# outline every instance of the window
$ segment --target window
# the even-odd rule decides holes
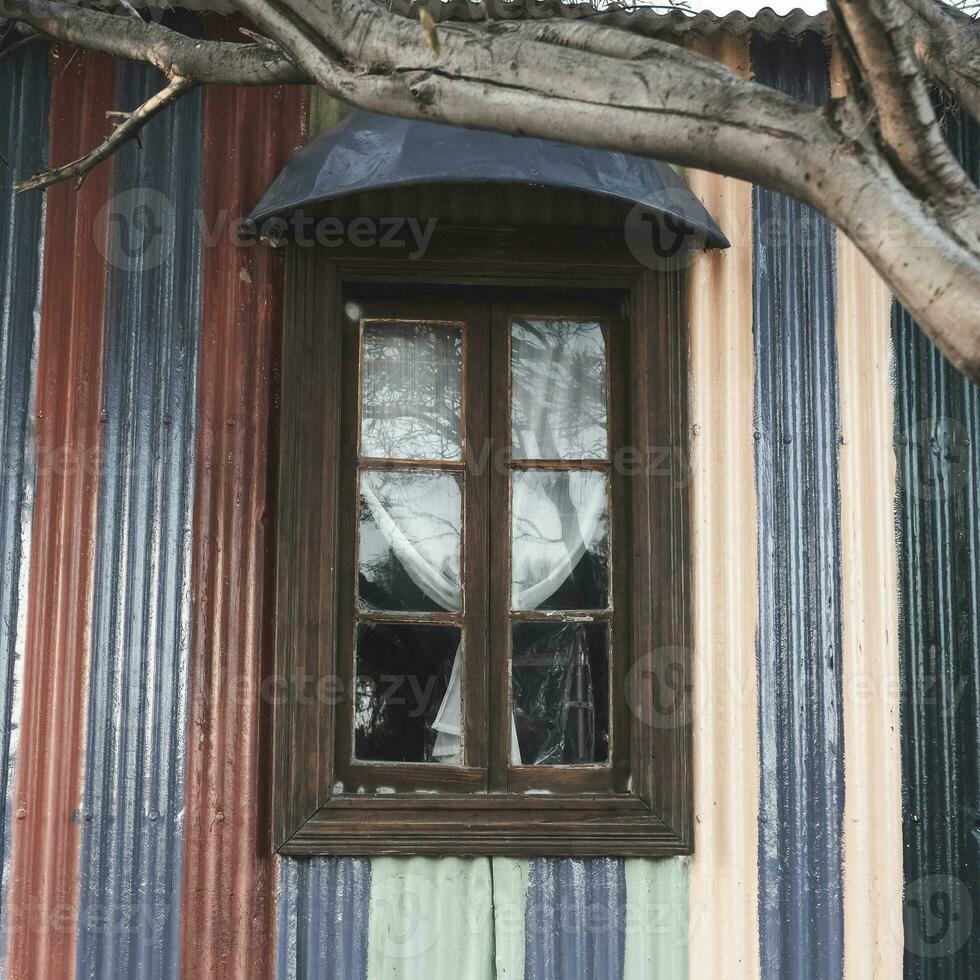
[[[686,698],[686,518],[678,316],[651,315],[658,277],[629,270],[632,288],[560,288],[499,282],[419,283],[424,267],[397,283],[345,278],[338,262],[297,249],[291,255],[284,351],[276,612],[275,843],[285,853],[367,853],[667,854],[689,851],[689,720],[677,705],[664,712],[663,696]]]

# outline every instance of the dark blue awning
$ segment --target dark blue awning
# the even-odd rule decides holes
[[[356,109],[350,116],[297,152],[272,184],[248,219],[256,228],[273,216],[284,216],[312,204],[366,191],[425,184],[523,184],[582,191],[641,205],[658,215],[673,217],[709,246],[726,247],[730,244],[701,203],[669,165],[629,154],[590,149],[543,139],[512,136],[428,122],[411,121]]]

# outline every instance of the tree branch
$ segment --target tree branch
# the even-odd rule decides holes
[[[197,86],[196,80],[176,77],[167,86],[132,112],[117,114],[122,116],[122,120],[114,129],[110,136],[97,147],[82,157],[63,166],[43,171],[15,185],[16,192],[42,188],[76,176],[80,185],[86,174],[115,151],[119,146],[136,136],[138,132],[148,121],[173,102]]]
[[[152,64],[171,78],[180,77],[203,83],[246,85],[259,85],[289,83],[309,83],[309,77],[298,70],[282,52],[271,51],[268,45],[207,41],[191,38],[163,26],[130,16],[114,15],[57,0],[0,0],[0,16],[26,24],[54,40],[113,56]]]
[[[936,0],[902,0],[914,16],[908,26],[914,37],[915,51],[928,75],[948,90],[975,120],[980,121],[980,22],[959,10]]]

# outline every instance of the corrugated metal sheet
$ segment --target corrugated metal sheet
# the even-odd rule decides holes
[[[526,980],[601,980],[621,977],[623,973],[626,915],[626,887],[623,859],[536,859],[531,862],[527,897],[526,928],[527,941],[525,974]]]
[[[698,171],[688,171],[689,184],[732,241],[732,248],[699,254],[690,270],[689,294],[692,475],[691,492],[693,578],[693,706],[695,841],[690,873],[690,975],[693,980],[742,980],[759,974],[758,877],[759,747],[755,642],[757,621],[756,499],[753,460],[754,363],[752,288],[752,188],[749,184]],[[748,41],[720,38],[697,47],[745,76],[749,71]]]
[[[281,859],[277,902],[276,977],[280,980],[367,980],[368,913],[371,876],[371,861],[356,858]]]
[[[980,976],[980,932],[975,924],[980,913],[980,391],[951,368],[907,314],[895,304],[892,325],[896,360],[895,437],[898,460],[898,517],[905,877],[905,977],[920,980],[955,980]],[[980,180],[980,127],[962,115],[950,112],[946,118],[951,142],[974,180]]]
[[[645,34],[672,37],[703,37],[723,35],[744,39],[753,34],[767,38],[780,36],[798,38],[808,32],[827,37],[831,30],[829,13],[809,14],[799,8],[781,14],[766,6],[751,16],[737,11],[722,15],[707,11],[692,14],[666,5],[632,6],[624,5],[622,12],[608,11],[603,18],[608,22],[628,24]],[[436,21],[456,20],[467,21],[534,19],[581,17],[596,18],[595,4],[584,2],[569,3],[557,0],[449,0],[444,3],[428,3],[427,8]],[[394,10],[409,16],[415,16],[415,8],[410,0],[394,0]]]
[[[184,880],[182,895],[181,975],[271,977],[275,958],[275,862],[271,853],[268,773],[271,765],[271,704],[260,696],[261,679],[270,671],[275,498],[272,483],[282,303],[282,258],[264,246],[236,246],[233,222],[246,215],[304,137],[306,89],[206,88],[203,97],[203,219],[208,230],[202,270],[203,320],[198,388],[198,421],[192,584],[193,641],[191,646]]]
[[[374,859],[372,865],[367,976],[373,980],[494,980],[495,961],[493,900],[495,882],[490,858],[411,857]]]
[[[40,195],[14,196],[13,184],[42,168],[47,152],[49,83],[46,51],[35,49],[14,54],[0,62],[0,99],[6,107],[5,123],[0,123],[0,150],[7,163],[0,162],[0,406],[0,610],[0,978],[4,975],[8,905],[6,899],[11,857],[12,794],[17,752],[28,575],[34,486],[34,386],[41,298],[41,265],[43,258],[44,198]]]
[[[629,859],[625,860],[626,904],[626,927],[623,972],[623,980],[687,980],[689,973],[689,951],[695,946],[694,931],[698,925],[689,919],[690,896],[689,889],[689,862],[686,857],[666,860]],[[742,972],[739,977],[755,976]]]
[[[838,382],[835,349],[834,230],[823,217],[784,197],[757,187],[754,197],[754,297],[756,376],[759,600],[760,864],[760,936],[762,971],[765,977],[838,978],[842,972],[841,841],[843,797],[841,675],[840,534],[838,496]],[[827,100],[829,81],[827,52],[819,38],[801,42],[752,40],[752,67],[757,80],[817,104]]]
[[[200,325],[200,186],[201,118],[200,93],[192,93],[141,131],[141,145],[128,144],[115,156],[102,402],[103,460],[100,476],[84,792],[78,955],[80,977],[176,978],[179,961],[179,903],[182,857],[183,782],[186,758],[186,689],[190,626],[189,576],[197,350]],[[122,110],[140,105],[166,82],[157,71],[131,63],[119,64],[115,100]]]
[[[846,787],[844,813],[843,887],[844,929],[844,975],[847,980],[891,980],[901,975],[903,952],[901,920],[895,913],[902,896],[901,750],[899,724],[897,565],[894,514],[896,484],[891,377],[891,293],[866,259],[840,231],[837,235],[838,308],[837,327],[841,422],[840,477],[841,494],[842,666]],[[839,97],[847,92],[842,62],[835,51],[831,66],[832,96]]]
[[[101,440],[99,405],[105,284],[105,230],[94,219],[109,197],[111,164],[104,164],[90,174],[79,192],[68,182],[47,191],[43,293],[37,373],[36,414],[37,470],[25,649],[22,721],[15,790],[14,849],[9,897],[8,976],[12,978],[71,977],[74,973],[78,890],[79,805],[85,732],[85,701],[98,463]],[[51,52],[52,83],[50,125],[52,162],[60,163],[76,157],[102,139],[114,101],[114,65],[109,59],[54,47]]]

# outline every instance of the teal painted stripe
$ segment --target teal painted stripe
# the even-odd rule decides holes
[[[897,522],[900,608],[899,621],[905,869],[905,976],[911,980],[966,980],[980,976],[980,754],[980,391],[953,369],[898,303],[893,308],[892,331],[895,354],[895,436],[898,470]],[[975,182],[980,182],[980,125],[944,106],[943,118],[951,145]]]

